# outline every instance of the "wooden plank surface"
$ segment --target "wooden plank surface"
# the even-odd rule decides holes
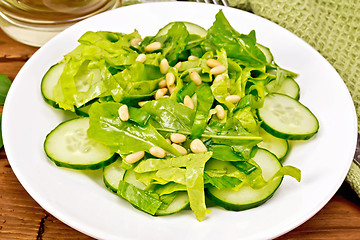
[[[3,148],[0,152],[0,240],[5,239],[9,240],[16,239],[47,239],[93,239],[64,224],[41,208],[29,195],[18,181],[11,168],[5,154]],[[292,239],[334,239],[356,240],[360,239],[360,200],[347,183],[344,183],[340,189],[324,208],[308,221],[292,231],[278,238],[279,240]],[[0,73],[8,75],[12,81],[20,69],[26,61],[37,49],[16,42],[9,38],[0,30]]]

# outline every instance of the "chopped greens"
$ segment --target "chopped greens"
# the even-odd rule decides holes
[[[104,175],[104,182],[119,182],[118,188],[112,186],[112,191],[138,209],[152,215],[163,215],[172,214],[190,207],[198,221],[203,221],[211,211],[206,205],[206,198],[210,197],[223,208],[234,210],[243,210],[260,205],[273,195],[286,174],[300,182],[301,176],[300,170],[292,166],[283,166],[273,153],[257,146],[262,140],[260,133],[264,124],[275,137],[278,131],[270,128],[260,117],[258,113],[271,93],[270,89],[278,89],[287,78],[296,79],[296,74],[277,65],[269,49],[257,42],[255,31],[243,35],[234,29],[220,10],[216,15],[212,26],[207,30],[195,24],[186,22],[171,22],[153,36],[142,37],[137,30],[129,34],[103,31],[87,32],[78,40],[79,45],[59,62],[58,68],[51,68],[43,79],[42,88],[44,99],[54,107],[74,112],[89,119],[88,128],[82,144],[90,149],[99,144],[119,157],[113,169],[121,169],[122,176]],[[236,204],[230,196],[239,194],[241,199],[254,199],[250,202]],[[182,133],[185,140],[170,142],[173,133]],[[77,151],[69,151],[75,162]],[[167,74],[173,74],[173,81],[167,80]],[[119,114],[119,110],[125,103],[127,108]],[[157,48],[147,49],[148,44],[154,44]],[[281,115],[284,111],[280,109],[275,115]],[[103,160],[104,165],[115,162]],[[309,139],[316,131],[305,136]],[[266,87],[271,81],[274,87]],[[121,114],[127,114],[129,118],[123,118]],[[190,106],[185,101],[193,101]],[[50,159],[52,155],[45,149]],[[159,89],[163,94],[158,95]]]

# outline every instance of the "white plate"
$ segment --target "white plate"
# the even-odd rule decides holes
[[[330,200],[342,183],[350,166],[355,149],[357,129],[356,115],[351,97],[341,78],[328,62],[317,52],[302,40],[275,24],[252,14],[231,8],[226,8],[208,4],[201,4],[186,2],[141,4],[120,8],[88,19],[73,26],[56,36],[35,53],[18,74],[11,88],[5,104],[3,116],[3,135],[7,157],[18,179],[29,193],[43,208],[68,225],[95,238],[107,239],[265,239],[277,237],[297,227],[315,214]],[[300,74],[298,80],[301,90],[301,101],[318,117],[320,124],[319,133],[311,140],[294,146],[285,163],[302,169],[302,180],[300,184],[291,178],[286,178],[274,197],[260,207],[242,212],[233,212],[214,207],[204,222],[198,222],[191,211],[165,217],[153,217],[135,209],[126,202],[108,191],[103,185],[99,172],[86,174],[57,167],[47,159],[43,151],[43,142],[47,133],[65,118],[62,111],[53,109],[43,101],[40,90],[40,85],[42,77],[49,67],[61,59],[64,54],[72,50],[77,44],[77,39],[88,30],[105,30],[129,33],[137,28],[142,36],[153,35],[168,22],[179,20],[193,22],[206,28],[210,27],[219,8],[223,9],[225,15],[233,27],[241,33],[248,33],[255,28],[258,41],[271,49],[278,64]]]

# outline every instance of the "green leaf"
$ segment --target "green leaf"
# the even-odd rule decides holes
[[[242,181],[235,177],[233,177],[225,175],[218,176],[217,174],[214,174],[210,171],[205,171],[204,176],[205,185],[206,184],[210,184],[215,187],[219,189],[234,188],[241,184],[242,182]]]
[[[163,159],[151,158],[140,161],[136,167],[135,166],[134,171],[139,173],[150,172],[168,168],[173,167],[186,167],[188,160],[189,156],[186,155],[182,156]]]
[[[164,185],[156,185],[154,188],[154,192],[160,195],[160,196],[173,193],[174,192],[182,191],[186,191],[187,190],[186,185],[181,184],[173,182],[170,182]]]
[[[249,174],[257,169],[258,168],[254,165],[246,161],[234,161],[236,162],[231,162],[238,170],[248,175]]]
[[[234,151],[232,147],[228,145],[220,144],[215,144],[207,146],[208,150],[213,152],[212,158],[223,161],[244,161],[245,159],[243,155],[238,152]]]
[[[155,66],[142,64],[144,63],[137,62],[121,72],[117,73],[114,77],[120,89],[118,94],[119,98],[118,101],[129,102],[151,96],[155,93],[158,88],[158,84],[162,79],[163,76],[160,72],[159,68]]]
[[[186,170],[185,168],[173,167],[168,167],[170,168],[161,169],[156,172],[156,177],[160,178],[168,182],[174,182],[179,184],[186,185],[186,180],[185,176]]]
[[[121,120],[118,114],[118,110],[122,104],[111,102],[106,102],[102,103],[94,103],[89,111],[90,125],[88,132],[88,136],[93,139],[109,147],[120,154],[129,154],[134,152],[143,151],[149,152],[149,149],[154,146],[157,146],[162,148],[166,151],[176,156],[180,155],[177,150],[172,147],[157,131],[152,125],[148,124],[143,127],[134,124],[130,121],[121,121]]]
[[[10,87],[12,83],[8,77],[6,75],[0,74],[0,105],[3,105],[5,102],[6,97]]]
[[[162,46],[162,54],[168,61],[170,65],[174,65],[177,61],[180,53],[184,50],[188,42],[187,41],[189,34],[186,27],[184,23],[180,22],[176,22],[168,31],[167,34],[163,35],[159,37],[155,37],[152,41],[153,42],[157,41],[161,42]]]
[[[158,199],[153,197],[155,193],[149,193],[148,191],[137,188],[133,185],[121,180],[119,184],[119,188],[118,189],[117,194],[131,203],[141,210],[150,214],[153,215],[155,214],[162,204],[162,202]]]
[[[283,166],[275,175],[274,177],[285,176],[285,175],[290,176],[294,178],[299,182],[301,181],[301,170],[293,166]]]
[[[153,126],[157,128],[168,129],[173,129],[190,132],[192,125],[195,113],[195,111],[179,103],[174,100],[166,98],[162,98],[157,100],[147,102],[146,104],[142,106],[142,109],[152,115],[150,121]]]
[[[206,153],[192,154],[187,155],[189,157],[186,169],[186,182],[187,190],[190,202],[190,207],[195,214],[195,215],[199,222],[205,220],[206,216],[209,212],[206,208],[205,200],[204,185],[204,169],[206,162],[212,157],[212,152],[204,152]]]
[[[183,102],[186,95],[189,95],[187,96],[192,97],[195,93],[197,88],[196,84],[192,81],[189,81],[177,94],[177,101],[179,102]]]
[[[200,138],[204,131],[207,125],[208,118],[210,110],[214,101],[214,97],[211,90],[209,85],[205,84],[204,84],[196,91],[197,99],[195,118],[192,126],[191,133],[190,137],[191,139]]]
[[[225,49],[229,57],[233,58],[237,58],[241,60],[250,65],[262,65],[266,64],[266,57],[262,52],[256,45],[256,39],[254,30],[247,35],[243,34],[239,34],[230,24],[223,14],[221,9],[216,15],[216,19],[212,26],[209,28],[208,33],[205,39],[204,44],[206,50],[218,50],[222,48]]]
[[[88,58],[84,57],[84,51],[88,50],[92,47],[84,47],[80,46],[78,55],[72,56],[64,60],[66,64],[58,82],[55,86],[53,91],[54,95],[54,99],[62,109],[74,111],[74,105],[78,108],[98,97],[108,96],[112,94],[115,96],[118,90],[111,92],[111,88],[118,89],[116,83],[107,66],[104,59],[99,60],[92,57]],[[74,50],[74,52],[78,52]]]

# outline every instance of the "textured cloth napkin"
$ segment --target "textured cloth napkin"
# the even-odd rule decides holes
[[[360,117],[360,0],[228,0],[229,6],[252,12],[257,15],[264,17],[276,23],[292,32],[307,42],[328,60],[341,76],[349,90],[355,105],[359,123]],[[360,197],[360,167],[353,162],[347,175],[346,180]]]

